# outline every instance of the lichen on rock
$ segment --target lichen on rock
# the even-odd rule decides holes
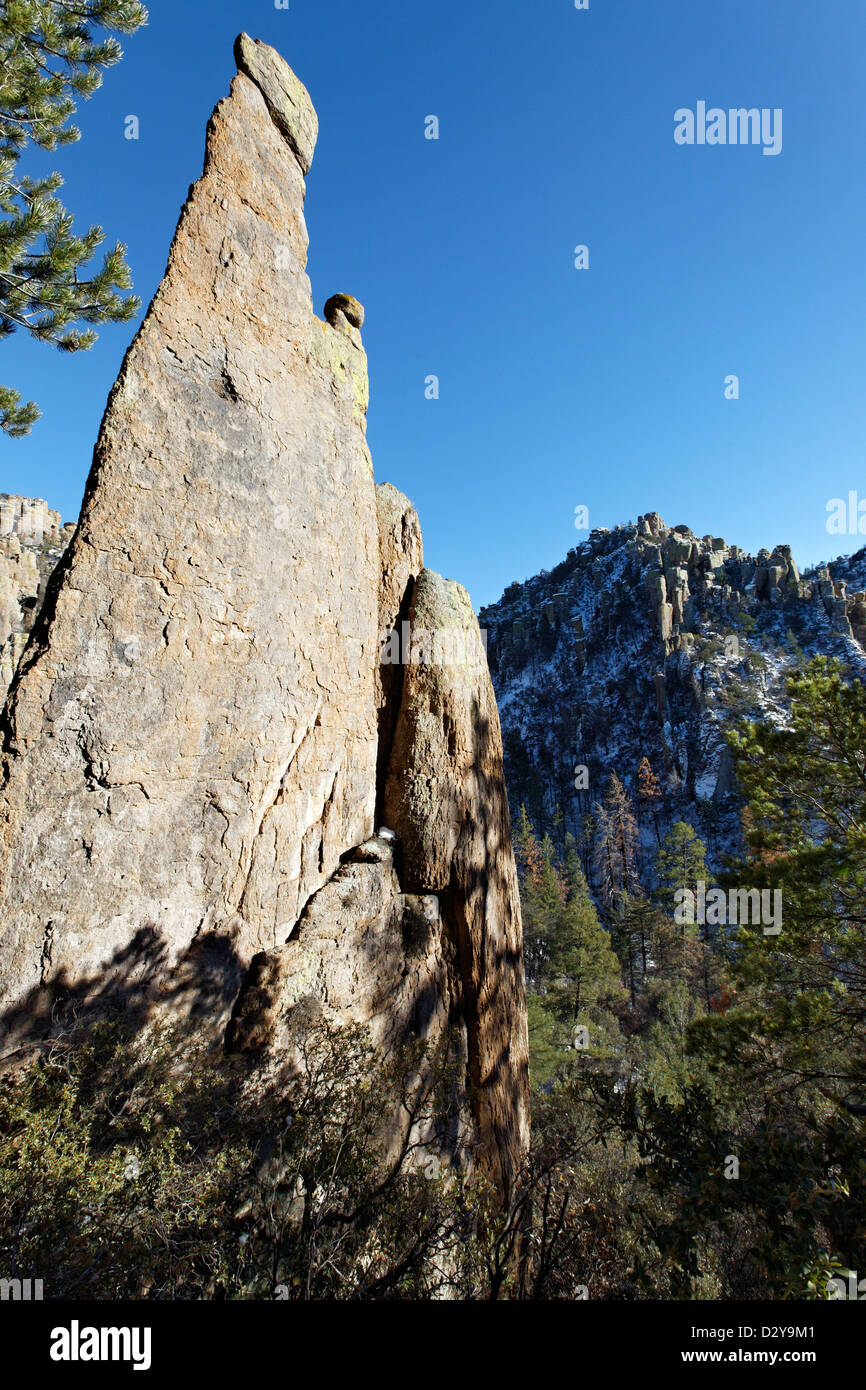
[[[262,42],[252,39],[245,33],[241,33],[235,41],[235,59],[239,70],[256,83],[263,95],[272,119],[289,144],[297,157],[304,175],[310,170],[318,136],[318,119],[308,92],[289,66],[275,50]]]

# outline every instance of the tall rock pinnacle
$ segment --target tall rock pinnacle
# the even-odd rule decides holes
[[[333,874],[342,854],[373,831],[376,725],[373,703],[378,554],[375,499],[365,435],[366,363],[359,336],[340,334],[315,318],[307,275],[303,168],[258,83],[240,72],[209,123],[204,172],[183,209],[163,281],[121,369],[102,423],[77,534],[11,694],[2,809],[3,995],[98,969],[141,930],[152,928],[165,944],[168,969],[201,931],[228,934],[241,961],[288,936],[305,901]],[[302,148],[310,156],[315,117],[301,108],[303,90],[278,55],[264,49],[265,86],[297,95]]]
[[[380,626],[403,619],[421,563],[417,517],[398,492],[377,498],[365,435],[368,392],[362,308],[349,294],[333,296],[324,322],[313,313],[303,201],[319,123],[308,94],[279,54],[242,34],[235,47],[238,72],[208,124],[204,170],[182,211],[163,280],[124,361],[101,424],[78,529],[54,574],[4,706],[0,803],[0,1054],[31,1034],[58,999],[130,992],[194,1016],[218,1037],[232,1015],[249,1017],[252,962],[279,962],[298,932],[317,942],[327,896],[318,905],[316,934],[304,926],[312,899],[371,838],[395,728],[403,683],[379,669]],[[439,1023],[464,1029],[468,1055],[478,1056],[472,1030],[514,1041],[501,1066],[513,1074],[506,1151],[486,1133],[483,1103],[474,1102],[482,1149],[502,1176],[525,1144],[526,1025],[522,991],[497,992],[493,954],[487,984],[451,982]],[[511,891],[514,863],[506,836],[499,848],[506,889],[472,917],[473,959],[483,960],[486,932],[520,950],[519,908]],[[380,870],[381,931],[400,933],[401,912],[419,913],[443,939],[430,958],[445,961],[458,912],[416,903],[393,908],[401,853],[398,841],[395,872]],[[502,787],[498,717],[490,694],[480,756]],[[361,960],[353,1007],[360,1008],[367,985]],[[356,940],[347,925],[336,949]]]

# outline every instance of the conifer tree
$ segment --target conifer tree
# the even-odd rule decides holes
[[[555,979],[549,991],[552,1011],[562,1019],[574,1023],[590,1017],[592,1009],[600,1002],[609,1003],[619,998],[622,994],[619,962],[612,948],[609,935],[601,924],[589,893],[589,888],[575,857],[569,873],[568,895],[559,912],[551,953],[551,969]]]
[[[707,1007],[715,989],[718,973],[711,958],[709,929],[706,924],[674,923],[676,896],[679,891],[687,890],[697,897],[699,885],[708,883],[709,875],[706,860],[706,846],[692,826],[680,820],[675,823],[662,843],[656,858],[656,901],[663,915],[658,934],[657,947],[664,964],[664,975],[667,980],[683,984],[694,993],[700,991]]]
[[[653,901],[642,891],[638,890],[629,895],[624,903],[620,931],[621,942],[620,957],[626,965],[633,1010],[637,1003],[637,994],[639,987],[645,994],[650,973],[659,969],[659,959],[660,913]]]
[[[614,917],[617,913],[625,896],[633,890],[638,882],[637,865],[638,834],[635,817],[630,799],[615,771],[609,779],[603,799],[594,809],[595,836],[594,861],[599,891],[604,908]]]
[[[570,896],[576,891],[588,891],[587,881],[582,866],[581,857],[574,837],[570,832],[565,835],[564,847],[563,870],[566,892]]]
[[[0,320],[0,339],[22,328],[38,340],[70,353],[91,347],[96,338],[92,324],[129,321],[138,311],[141,302],[124,292],[132,287],[124,246],[119,243],[105,255],[101,267],[87,270],[105,235],[96,225],[80,236],[73,231],[73,219],[56,195],[63,181],[58,173],[34,178],[18,171],[20,161],[30,145],[49,152],[78,140],[81,131],[69,123],[78,99],[89,97],[101,84],[102,70],[117,62],[123,54],[114,33],[131,33],[147,21],[147,12],[137,0],[6,0],[0,7]],[[6,386],[0,387],[0,427],[13,438],[28,434],[40,413],[34,401],[22,403],[20,393]]]
[[[524,952],[527,976],[534,987],[542,986],[548,972],[558,918],[565,897],[564,884],[557,866],[554,845],[546,834],[540,842],[533,840],[529,847],[526,873],[523,883],[522,901]]]
[[[518,815],[514,823],[512,836],[516,865],[521,881],[527,872],[533,849],[538,849],[532,825],[527,813],[525,805],[521,804]]]
[[[677,821],[663,841],[656,859],[657,891],[659,900],[673,913],[676,893],[682,890],[687,890],[696,895],[700,882],[707,883],[706,847],[692,826],[685,822]]]
[[[658,819],[658,804],[663,799],[659,783],[652,770],[648,759],[645,755],[641,759],[638,769],[637,794],[638,802],[649,810],[652,818],[658,844],[661,840]]]
[[[844,679],[838,663],[817,657],[788,681],[792,712],[785,728],[751,722],[730,738],[738,781],[747,800],[747,858],[731,875],[740,884],[781,894],[781,932],[767,936],[760,925],[741,926],[737,934],[736,973],[742,997],[754,1001],[720,1019],[718,1033],[752,1020],[761,1044],[745,1051],[757,1070],[790,1085],[808,1080],[838,1112],[866,1118],[866,706],[866,685]]]
[[[837,663],[818,657],[789,679],[790,716],[784,726],[751,721],[730,737],[737,779],[747,803],[745,859],[724,877],[728,886],[782,892],[781,932],[766,936],[760,923],[741,924],[730,963],[733,979],[726,1008],[693,1019],[686,1032],[693,1073],[708,1066],[716,1096],[705,1086],[685,1095],[682,1105],[663,1107],[643,1119],[642,1133],[654,1136],[644,1153],[672,1196],[679,1189],[677,1216],[663,1237],[681,1268],[693,1268],[708,1225],[731,1231],[733,1222],[748,1223],[751,1262],[768,1297],[826,1297],[827,1275],[866,1268],[866,804],[866,685],[846,678]],[[744,1181],[725,1182],[715,1158],[717,1151],[738,1156]],[[696,1148],[704,1148],[708,1159],[696,1163]]]

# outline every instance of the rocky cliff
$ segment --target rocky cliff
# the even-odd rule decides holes
[[[669,527],[653,512],[634,523],[595,531],[554,569],[510,586],[500,601],[481,612],[503,729],[511,805],[525,804],[537,827],[550,827],[560,806],[566,827],[581,839],[582,822],[614,770],[634,795],[640,759],[646,755],[663,793],[662,824],[685,817],[705,836],[716,859],[736,845],[739,830],[738,809],[725,740],[728,727],[736,716],[783,717],[785,676],[802,657],[821,652],[836,656],[854,672],[866,676],[866,569],[861,555],[801,575],[787,545],[752,556],[719,537],[698,537],[685,525]],[[657,826],[643,825],[649,848],[655,845]]]
[[[237,1049],[279,1051],[298,1008],[366,1023],[384,1046],[419,1037],[446,1044],[464,1070],[466,1150],[504,1187],[526,1144],[527,1052],[520,923],[496,708],[474,616],[466,592],[423,569],[419,522],[407,499],[387,485],[376,490],[365,434],[368,390],[360,305],[348,295],[334,295],[316,317],[306,267],[305,189],[318,123],[307,91],[275,51],[242,35],[236,45],[237,74],[208,125],[204,170],[182,211],[165,274],[108,400],[77,530],[56,570],[11,685],[4,712],[0,836],[0,994],[6,1055],[41,1029],[62,1001],[88,1005],[110,996],[168,1010]],[[382,656],[382,634],[406,624],[463,635],[462,655],[445,661],[423,642],[395,660]],[[397,839],[375,832],[391,812]]]

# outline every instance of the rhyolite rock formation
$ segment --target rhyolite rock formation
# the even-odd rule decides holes
[[[593,872],[587,821],[614,771],[634,799],[646,864],[652,864],[660,840],[676,821],[687,820],[707,842],[714,867],[741,850],[741,811],[726,737],[734,722],[746,717],[779,721],[785,718],[787,677],[805,655],[832,655],[862,680],[866,673],[866,552],[801,573],[787,544],[751,554],[715,535],[698,536],[686,525],[669,526],[653,511],[625,525],[595,530],[551,570],[509,586],[500,600],[481,612],[504,738],[506,771],[512,807],[524,806],[536,829],[572,834],[580,846],[589,878]],[[639,767],[645,757],[658,783],[662,798],[653,804],[640,796]]]
[[[513,1061],[523,1042],[503,1035],[496,1022],[499,1017],[522,1018],[525,1003],[519,894],[511,841],[509,810],[503,776],[500,725],[484,647],[468,594],[459,584],[424,569],[414,585],[409,616],[411,641],[385,788],[384,813],[401,849],[403,881],[409,892],[438,894],[442,912],[458,951],[462,1010],[471,1021],[468,1032],[470,1072],[483,1130],[495,1137],[502,1166],[507,1168],[508,1154],[524,1145],[520,1074]]]
[[[483,650],[466,593],[423,569],[420,527],[409,501],[388,485],[376,489],[365,436],[368,389],[360,303],[343,293],[328,300],[324,322],[313,311],[303,207],[318,121],[304,87],[274,50],[243,36],[236,43],[237,74],[208,125],[204,170],[181,214],[166,272],[108,399],[77,530],[52,580],[4,706],[0,799],[0,1051],[8,1055],[47,1024],[58,1002],[128,997],[185,1018],[237,1050],[279,1052],[298,1007],[365,1024],[385,1048],[416,1037],[443,1044],[464,1068],[466,1151],[505,1189],[527,1143],[527,1044],[520,929],[497,712],[485,663],[379,662],[383,632],[415,620],[459,627],[472,658]],[[377,835],[384,801],[394,808],[396,839]]]

